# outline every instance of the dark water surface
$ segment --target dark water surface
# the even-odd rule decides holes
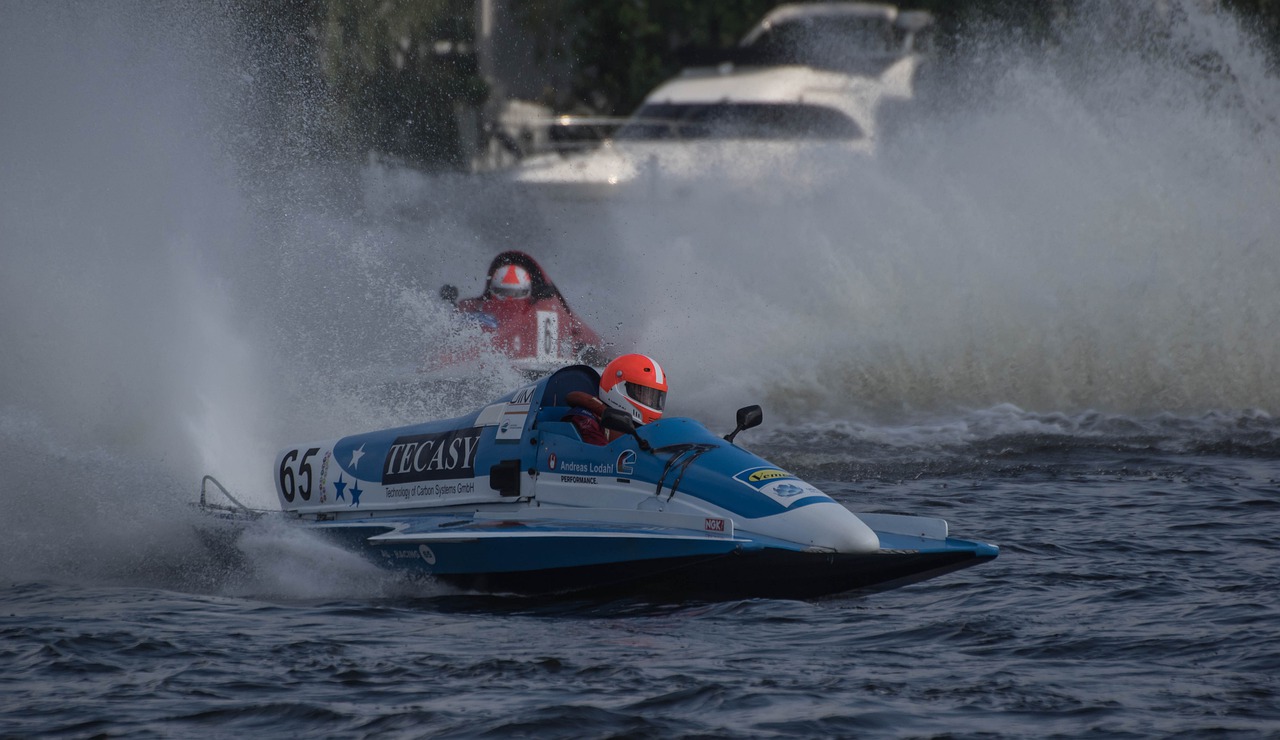
[[[968,471],[933,458],[938,473],[900,480],[901,460],[863,460],[856,480],[813,479],[854,509],[913,512],[947,518],[955,535],[999,543],[1002,555],[992,563],[891,592],[804,602],[766,600],[672,605],[519,599],[449,593],[426,584],[398,586],[392,594],[315,599],[273,595],[266,579],[246,583],[208,567],[100,584],[47,580],[6,584],[0,599],[0,653],[4,665],[0,733],[6,736],[483,736],[590,737],[637,736],[1273,736],[1280,731],[1280,555],[1273,530],[1280,517],[1280,460],[1264,445],[1224,452],[1136,454],[1132,440],[1006,438],[996,461],[970,448]],[[805,464],[785,450],[804,435],[782,434],[760,451],[801,471]]]

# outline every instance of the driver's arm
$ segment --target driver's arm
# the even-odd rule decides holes
[[[582,391],[572,391],[566,395],[566,402],[569,406],[586,409],[598,418],[602,416],[605,409],[605,405],[600,399],[593,395]]]

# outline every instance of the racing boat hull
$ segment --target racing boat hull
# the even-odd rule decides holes
[[[924,517],[852,512],[806,482],[719,437],[691,419],[662,419],[602,446],[584,443],[565,418],[567,393],[595,388],[600,378],[590,366],[570,366],[510,394],[468,416],[285,449],[277,458],[277,491],[285,518],[379,564],[471,591],[520,594],[612,594],[678,599],[803,598],[894,588],[985,562],[998,556],[995,546],[949,537],[946,521]]]
[[[650,598],[715,600],[755,598],[808,599],[851,592],[870,593],[904,586],[994,559],[997,551],[990,546],[951,540],[945,546],[919,550],[849,554],[799,551],[777,548],[707,543],[683,546],[684,555],[657,554],[664,548],[633,540],[619,540],[605,546],[617,559],[582,565],[560,565],[527,570],[511,570],[498,567],[460,572],[441,572],[423,568],[441,582],[468,591],[530,595],[624,595]],[[519,557],[532,554],[535,561],[548,554],[567,563],[575,559],[565,556],[581,543],[571,538],[547,538],[530,547],[512,547],[504,554]],[[494,550],[478,542],[456,548],[462,556],[480,562],[492,555]],[[412,559],[417,553],[391,549],[380,554],[387,559]]]

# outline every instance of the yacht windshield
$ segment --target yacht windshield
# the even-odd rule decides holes
[[[904,50],[904,33],[882,18],[843,17],[824,17],[796,19],[775,24],[743,44],[759,54],[761,63],[808,63],[816,66],[856,56],[880,56],[901,54]]]
[[[697,103],[689,104],[655,103],[642,106],[616,134],[615,138],[633,140],[701,139],[830,140],[850,140],[862,138],[863,132],[856,122],[838,110],[816,105],[780,103]]]

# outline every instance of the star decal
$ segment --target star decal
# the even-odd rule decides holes
[[[333,485],[336,491],[335,501],[344,499],[344,492],[348,484],[348,483],[344,481],[341,473],[339,480],[334,482]]]
[[[352,451],[352,454],[350,464],[353,470],[358,468],[359,461],[364,455],[364,443],[357,449]]]
[[[358,488],[358,479],[355,483],[349,490],[351,494],[351,502],[350,506],[359,506],[360,497],[364,490]]]

